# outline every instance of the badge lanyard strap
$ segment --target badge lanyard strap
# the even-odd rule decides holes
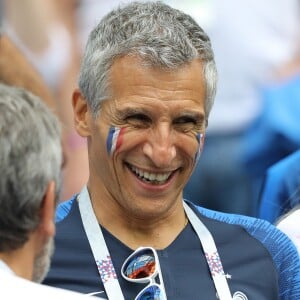
[[[82,221],[96,264],[107,295],[108,299],[116,299],[125,300],[117,278],[116,272],[113,265],[110,254],[108,249],[100,226],[94,212],[89,195],[86,185],[80,193],[78,197],[78,203]]]
[[[78,203],[82,221],[97,267],[107,295],[109,299],[125,300],[117,278],[117,276],[101,229],[94,212],[86,185],[80,193],[78,197]],[[223,269],[220,258],[218,253],[212,236],[206,227],[187,204],[183,201],[184,208],[188,218],[199,238],[204,251],[209,268],[220,300],[232,300],[231,294],[228,285]]]
[[[189,221],[196,232],[200,240],[210,271],[218,296],[220,300],[232,300],[231,294],[223,268],[220,257],[217,250],[214,240],[210,232],[190,207],[183,201],[183,205]]]

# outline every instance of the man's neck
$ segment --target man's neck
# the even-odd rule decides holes
[[[95,215],[99,223],[114,236],[130,248],[135,249],[141,246],[150,246],[156,249],[163,249],[170,245],[176,238],[187,224],[187,219],[184,210],[182,206],[182,202],[178,201],[171,211],[168,215],[155,217],[148,219],[135,218],[126,214],[124,211],[111,207],[117,204],[113,201],[108,201],[110,200],[103,201],[103,199],[96,194],[90,193],[91,200]]]
[[[135,249],[142,246],[149,246],[154,248],[160,250],[167,248],[177,237],[185,227],[188,222],[184,219],[173,224],[169,223],[163,223],[159,224],[159,222],[153,224],[153,226],[148,228],[147,231],[145,227],[139,228],[135,225],[129,226],[115,226],[117,227],[110,226],[106,229],[130,248],[134,250]]]

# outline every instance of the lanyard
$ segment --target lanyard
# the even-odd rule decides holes
[[[100,226],[95,215],[91,202],[88,191],[86,185],[81,192],[78,197],[79,208],[83,224],[91,249],[102,281],[107,295],[108,299],[112,300],[116,299],[125,300],[120,286],[117,277],[111,258],[110,254],[108,249]]]
[[[112,300],[116,299],[121,300],[125,300],[120,286],[117,277],[101,228],[94,213],[87,187],[85,186],[78,196],[78,203],[82,221],[98,270],[99,274],[104,286],[108,299]],[[232,300],[232,298],[227,281],[215,243],[211,234],[209,231],[190,207],[183,201],[183,205],[187,216],[191,224],[199,238],[201,244],[208,264],[213,281],[220,300]]]
[[[220,300],[232,300],[232,298],[225,274],[223,268],[220,257],[217,250],[214,240],[211,234],[207,228],[198,217],[190,207],[183,201],[183,205],[189,221],[196,232],[200,240],[210,271],[218,296]]]

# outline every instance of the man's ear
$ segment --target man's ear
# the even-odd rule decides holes
[[[78,134],[83,137],[86,137],[90,135],[89,121],[90,115],[90,111],[89,113],[87,102],[84,97],[81,93],[79,89],[76,89],[73,93],[72,99],[72,103],[74,116],[75,128]]]
[[[54,236],[55,232],[55,222],[54,218],[55,218],[56,199],[55,186],[55,182],[51,180],[48,185],[42,202],[40,208],[40,222],[39,229],[43,231],[43,234],[49,237],[50,237]]]

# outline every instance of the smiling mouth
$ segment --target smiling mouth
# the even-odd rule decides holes
[[[126,164],[132,173],[140,180],[149,184],[158,185],[162,185],[166,183],[171,177],[174,172],[157,173],[144,171],[133,166],[129,164]]]

